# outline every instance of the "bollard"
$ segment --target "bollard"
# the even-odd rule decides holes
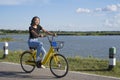
[[[116,57],[115,56],[116,52],[116,48],[114,47],[110,48],[109,49],[109,65],[108,70],[112,70],[116,64]]]
[[[4,55],[3,53],[3,58],[7,58],[6,57],[8,54],[8,42],[5,42],[3,47]]]

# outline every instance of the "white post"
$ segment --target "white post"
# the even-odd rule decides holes
[[[5,42],[3,47],[4,53],[3,58],[7,57],[5,56],[8,55],[8,42]]]
[[[113,47],[109,49],[109,68],[107,69],[111,70],[115,67],[113,66],[116,66],[116,57],[115,56],[116,52],[116,48],[114,47]]]

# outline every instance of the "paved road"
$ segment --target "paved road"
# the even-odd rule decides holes
[[[84,73],[76,72],[69,72],[67,76],[63,78],[55,78],[51,73],[49,70],[50,69],[35,69],[32,73],[28,74],[29,73],[24,73],[19,64],[5,63],[1,63],[0,61],[0,80],[120,80],[120,78],[107,77],[103,76],[92,75]]]

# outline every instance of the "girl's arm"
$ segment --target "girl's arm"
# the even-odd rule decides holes
[[[55,34],[48,31],[42,28],[42,31],[50,35],[51,35],[55,36]]]
[[[33,34],[38,37],[42,37],[42,35],[38,34],[33,30],[31,30],[32,34]]]

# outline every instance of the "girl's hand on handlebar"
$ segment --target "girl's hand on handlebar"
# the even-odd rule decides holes
[[[54,32],[52,36],[57,36],[56,32],[55,34]]]
[[[44,36],[45,35],[41,34],[38,36],[43,38]]]

